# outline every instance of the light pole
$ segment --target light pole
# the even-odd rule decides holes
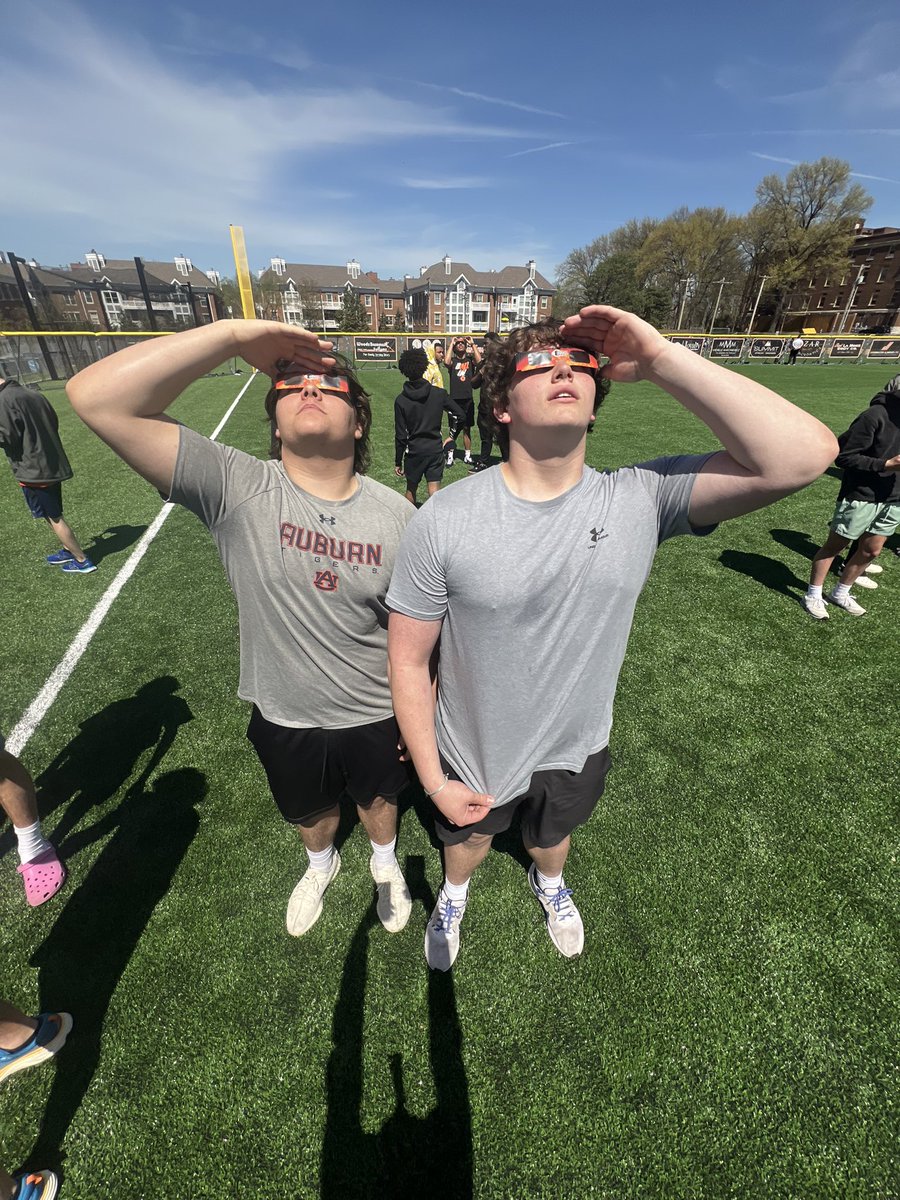
[[[852,289],[846,306],[843,312],[837,333],[843,333],[845,328],[845,324],[850,310],[854,302],[858,289],[865,281],[865,276],[864,272],[860,271],[856,279]]]
[[[677,329],[681,329],[681,323],[684,317],[684,305],[687,298],[687,286],[691,281],[690,275],[685,279],[679,279],[678,282],[683,285],[684,289],[681,294],[681,307],[678,311],[678,324],[674,327]]]
[[[725,284],[732,282],[723,278],[720,282],[717,298],[713,313],[712,319],[710,323],[710,335],[714,334],[715,322],[719,308],[723,289]]]
[[[759,289],[749,322],[748,333],[753,333],[753,326],[763,290],[766,282],[770,276],[763,274]]]

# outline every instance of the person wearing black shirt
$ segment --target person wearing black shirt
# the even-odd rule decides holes
[[[453,466],[459,432],[463,433],[464,462],[471,466],[473,462],[471,451],[471,431],[475,421],[473,388],[477,386],[476,375],[481,359],[481,353],[470,338],[458,336],[452,340],[449,360],[445,363],[450,377],[449,396],[463,410],[462,420],[449,419],[449,438],[443,443],[447,466]]]
[[[424,379],[429,357],[423,349],[408,349],[399,356],[398,367],[407,380],[395,401],[395,474],[399,477],[406,475],[406,498],[415,505],[417,487],[424,474],[429,497],[439,489],[444,467],[444,453],[441,441],[441,424],[443,413],[447,411],[451,425],[465,420],[464,410],[442,389]]]
[[[804,608],[817,620],[827,619],[829,615],[822,594],[823,585],[836,555],[858,539],[858,546],[842,569],[839,582],[826,599],[854,616],[862,616],[866,611],[849,593],[849,588],[875,559],[900,523],[900,375],[895,375],[871,401],[869,406],[838,439],[840,451],[834,463],[844,472],[828,539],[813,557],[809,587],[803,600]]]

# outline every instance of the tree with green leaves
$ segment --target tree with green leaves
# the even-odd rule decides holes
[[[740,294],[744,273],[739,247],[740,220],[721,207],[689,209],[682,207],[660,222],[647,238],[638,255],[638,274],[670,298],[667,323],[689,329],[706,330],[712,318],[721,287],[723,297],[727,286],[726,307],[733,307],[732,294]]]
[[[344,332],[355,332],[368,330],[369,326],[368,317],[360,295],[355,289],[348,288],[344,291],[342,310],[339,325],[340,330]]]
[[[749,215],[759,246],[756,265],[759,276],[767,275],[774,295],[774,323],[777,328],[788,296],[807,280],[817,275],[850,269],[849,255],[856,229],[874,201],[861,185],[850,182],[850,164],[842,160],[825,156],[811,163],[801,163],[791,168],[783,178],[775,173],[765,176],[757,188],[757,203]]]

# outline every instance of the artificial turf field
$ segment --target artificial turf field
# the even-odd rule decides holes
[[[406,931],[388,936],[375,918],[367,839],[355,820],[341,828],[343,864],[317,926],[299,941],[284,932],[286,899],[306,865],[295,832],[280,823],[245,732],[249,711],[237,698],[236,612],[210,537],[190,513],[173,512],[21,756],[37,780],[44,825],[71,871],[66,889],[37,911],[26,908],[9,827],[0,836],[0,995],[28,1011],[68,1009],[75,1027],[59,1059],[0,1088],[0,1164],[61,1167],[63,1200],[400,1197],[895,1197],[900,1195],[896,1073],[897,967],[897,665],[900,559],[885,554],[878,591],[857,593],[869,614],[815,623],[800,607],[811,555],[824,537],[839,483],[828,474],[804,491],[702,538],[666,543],[640,603],[618,692],[611,773],[602,806],[576,838],[566,873],[586,923],[585,954],[567,962],[548,941],[516,837],[500,838],[472,886],[459,959],[450,976],[427,972],[421,942],[442,869],[421,792],[406,793],[399,848],[416,902]],[[0,728],[9,734],[156,513],[161,500],[74,418],[58,385],[47,385],[77,475],[65,488],[66,514],[100,569],[81,578],[44,565],[50,534],[30,518],[9,472],[0,471]],[[588,461],[603,468],[715,444],[702,424],[648,385],[614,386],[588,442]],[[843,431],[893,371],[892,365],[820,366],[740,368]],[[374,396],[374,476],[394,488],[392,404],[401,376],[385,369],[363,375]],[[203,379],[172,412],[209,434],[247,376]],[[264,456],[263,380],[255,380],[223,431],[222,440]]]

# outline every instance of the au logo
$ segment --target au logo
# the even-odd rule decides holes
[[[333,592],[337,590],[338,586],[338,577],[336,573],[327,570],[317,571],[314,580],[314,586],[320,590],[328,592]]]

